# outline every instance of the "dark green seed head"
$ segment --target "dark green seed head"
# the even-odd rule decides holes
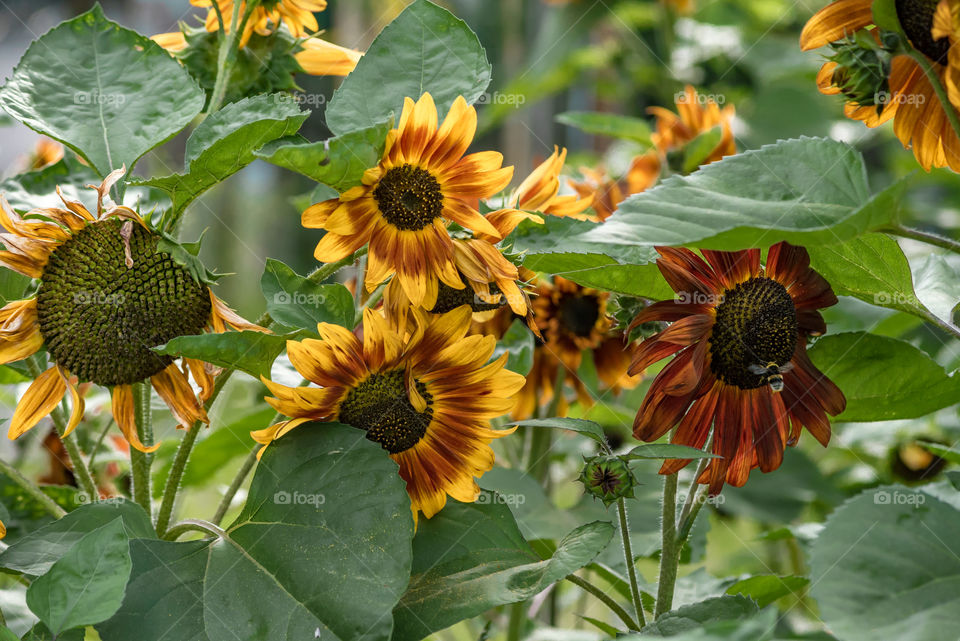
[[[933,23],[933,19],[939,0],[895,0],[897,16],[901,26],[908,37],[912,45],[932,61],[942,64],[946,63],[950,46],[949,39],[945,38],[934,40],[931,31]]]
[[[443,207],[443,195],[439,184],[430,172],[410,164],[405,164],[388,170],[379,182],[373,193],[380,210],[389,223],[402,230],[409,231],[418,231],[433,223],[434,220],[442,215]]]
[[[583,483],[586,493],[603,501],[605,505],[610,505],[618,499],[633,497],[633,488],[637,482],[627,462],[616,456],[600,456],[587,460],[580,476],[579,480]]]
[[[784,285],[765,277],[757,277],[742,283],[724,293],[723,301],[716,307],[716,318],[710,339],[711,371],[723,382],[744,389],[756,388],[766,384],[766,375],[750,372],[750,366],[766,366],[772,363],[782,366],[791,361],[798,339],[797,311],[792,300]]]
[[[348,393],[341,402],[338,417],[339,422],[367,431],[366,438],[379,444],[391,454],[397,454],[414,446],[425,435],[433,415],[432,398],[424,383],[416,381],[416,389],[428,404],[424,412],[418,412],[411,403],[406,390],[404,370],[395,370],[387,372],[373,374]]]
[[[174,359],[151,352],[150,347],[161,345],[178,336],[202,333],[210,318],[211,304],[207,287],[195,281],[185,269],[173,261],[168,254],[155,251],[159,237],[134,222],[111,218],[86,226],[53,251],[41,277],[37,298],[38,323],[46,346],[56,363],[85,382],[108,386],[139,382],[163,370]],[[122,232],[125,224],[129,234],[128,240]]]

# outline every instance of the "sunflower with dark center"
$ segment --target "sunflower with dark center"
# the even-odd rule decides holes
[[[446,225],[451,221],[494,243],[502,239],[502,233],[492,221],[480,214],[472,203],[498,193],[509,183],[514,169],[501,167],[502,155],[495,151],[480,152],[464,156],[475,134],[477,123],[476,111],[461,97],[456,98],[439,129],[437,109],[430,94],[425,92],[417,102],[407,97],[397,128],[388,132],[383,155],[378,165],[365,170],[361,185],[348,190],[336,198],[312,205],[302,215],[302,226],[328,230],[316,248],[315,257],[321,262],[333,262],[348,256],[369,243],[365,287],[371,291],[392,276],[412,304],[429,309],[436,304],[440,281],[455,290],[466,287],[457,268],[464,272]],[[486,251],[482,257],[492,272],[510,274],[516,280],[516,268],[497,252]]]
[[[676,355],[654,379],[636,415],[633,434],[642,441],[655,441],[676,426],[670,442],[702,449],[713,429],[712,452],[722,458],[712,459],[697,481],[708,484],[711,495],[719,493],[725,482],[741,487],[755,466],[767,473],[780,467],[786,445],[796,445],[803,426],[825,447],[831,436],[828,414],[836,417],[846,406],[843,393],[813,365],[806,353],[807,337],[822,335],[827,329],[819,310],[838,302],[828,282],[811,268],[807,250],[782,242],[769,249],[766,266],[761,268],[759,249],[731,252],[702,250],[703,258],[688,249],[659,248],[658,268],[679,297],[652,304],[635,317],[632,327],[651,321],[669,321],[671,326],[639,344],[629,371],[636,374],[665,357]],[[686,466],[690,460],[666,460],[659,473],[672,474]]]
[[[328,0],[259,0],[243,27],[241,35],[240,46],[244,46],[254,32],[267,36],[284,23],[295,37],[302,38],[320,29],[314,13],[325,11]],[[215,2],[225,28],[229,33],[234,8],[235,0],[190,0],[191,4],[198,7],[209,7],[205,21],[206,31],[215,32],[220,29],[220,18],[213,6]],[[241,0],[239,12],[241,17],[246,13],[247,3]]]
[[[346,328],[324,323],[318,326],[319,340],[288,341],[287,350],[291,362],[302,376],[319,387],[290,388],[264,379],[273,396],[266,401],[290,419],[251,434],[255,440],[265,446],[297,427],[311,421],[337,421],[365,431],[367,439],[377,443],[400,465],[399,473],[406,482],[415,521],[420,510],[429,519],[445,505],[447,494],[460,502],[473,502],[480,492],[475,480],[493,467],[494,454],[488,443],[513,431],[490,429],[490,420],[509,411],[525,378],[504,368],[507,355],[490,362],[497,343],[493,336],[467,335],[470,326],[471,308],[462,306],[443,315],[431,315],[421,309],[412,310],[413,332],[396,332],[378,311],[365,309],[362,341]]]
[[[593,405],[593,399],[577,374],[585,352],[590,353],[600,380],[606,388],[613,392],[636,386],[641,378],[627,375],[633,347],[625,347],[619,333],[614,331],[615,321],[607,315],[608,293],[584,287],[556,275],[551,282],[541,280],[534,292],[533,305],[534,321],[542,337],[534,351],[534,362],[513,415],[514,419],[521,420],[533,416],[540,406],[553,400],[558,377],[563,367],[564,383],[575,389],[578,401],[587,406]],[[564,416],[568,408],[568,400],[562,396],[557,403],[557,416]]]
[[[875,69],[844,68],[835,60],[829,60],[821,68],[817,81],[820,91],[827,95],[846,94],[845,115],[873,128],[893,118],[895,134],[906,148],[912,147],[917,161],[928,171],[933,167],[949,166],[953,171],[960,171],[960,141],[949,124],[946,113],[922,67],[908,55],[896,55],[889,65],[888,78],[876,78],[879,94],[866,101],[850,100],[850,79],[861,79]],[[912,47],[925,56],[947,90],[951,109],[960,109],[960,47],[955,46],[960,38],[960,4],[954,0],[895,0],[897,18]],[[843,43],[857,31],[873,27],[872,0],[836,0],[821,10],[807,22],[799,42],[803,50],[811,50],[830,44]],[[880,41],[879,30],[874,28],[869,37]]]
[[[40,282],[35,297],[12,302],[0,310],[0,363],[19,361],[45,348],[53,364],[30,385],[11,419],[8,436],[15,440],[53,411],[69,391],[73,407],[65,435],[73,430],[83,417],[84,403],[76,385],[87,382],[112,388],[112,407],[115,420],[129,443],[141,451],[154,451],[140,441],[134,421],[133,383],[150,380],[182,426],[208,420],[202,404],[212,394],[214,369],[201,361],[184,358],[182,372],[171,358],[150,350],[178,336],[198,334],[208,330],[224,332],[228,327],[266,331],[243,320],[214,296],[207,286],[194,280],[188,271],[157,248],[160,236],[149,229],[137,213],[125,206],[104,207],[111,186],[124,174],[122,169],[110,174],[99,187],[96,217],[79,202],[62,199],[66,208],[35,209],[22,217],[0,196],[0,223],[7,232],[0,235],[5,250],[0,251],[0,263]],[[185,372],[189,371],[201,389],[199,400],[192,390]]]

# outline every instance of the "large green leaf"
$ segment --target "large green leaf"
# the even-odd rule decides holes
[[[840,387],[847,399],[846,409],[836,420],[855,422],[901,419],[920,417],[947,406],[960,402],[960,377],[948,374],[924,352],[904,341],[862,332],[849,332],[820,338],[809,352],[811,359],[820,370]]]
[[[521,535],[510,509],[489,492],[484,492],[475,504],[450,503],[437,515],[421,524],[414,540],[413,574],[409,587],[394,612],[396,623],[394,641],[414,641],[496,606],[526,600],[567,575],[588,564],[612,540],[613,526],[606,522],[593,522],[579,527],[559,542],[551,558],[542,560],[530,547]]]
[[[393,114],[399,115],[405,96],[416,100],[425,92],[430,92],[442,116],[446,113],[457,96],[462,95],[470,105],[481,96],[491,80],[491,69],[482,46],[468,26],[449,12],[426,0],[416,0],[379,34],[355,68],[344,80],[331,99],[325,114],[327,125],[337,135],[371,126],[386,120]]]
[[[409,497],[394,461],[359,430],[338,424],[311,423],[300,426],[268,448],[257,469],[241,514],[216,541],[177,543],[137,540],[131,544],[134,568],[127,596],[117,615],[99,628],[104,641],[185,639],[191,641],[233,641],[240,639],[312,639],[366,641],[390,638],[393,626],[391,613],[410,579],[412,525]]]
[[[377,165],[380,160],[385,144],[386,136],[392,125],[391,120],[319,142],[311,142],[295,138],[282,139],[271,142],[256,152],[256,156],[277,165],[300,173],[315,181],[328,185],[341,192],[360,184],[364,171]]]
[[[566,430],[576,432],[602,444],[607,442],[602,427],[596,422],[584,419],[559,417],[552,417],[554,418],[531,419],[510,423],[519,427],[548,428]]]
[[[90,189],[84,189],[85,185],[100,182],[97,174],[88,166],[80,163],[72,154],[49,166],[10,177],[0,182],[0,191],[15,210],[25,212],[35,208],[63,207],[63,203],[55,191],[58,186],[66,199],[84,202],[90,210],[94,211],[96,192]]]
[[[842,242],[870,230],[881,229],[898,215],[905,185],[903,180],[870,197],[862,156],[847,144],[824,139],[802,138],[783,141],[712,163],[689,176],[673,176],[654,188],[627,198],[611,218],[595,228],[567,239],[572,245],[586,242],[605,246],[604,254],[626,262],[628,253],[638,247],[695,244],[699,247],[734,250],[752,246],[765,246],[780,240],[806,245]]]
[[[204,94],[184,68],[152,40],[106,19],[99,5],[91,10],[56,27],[32,43],[0,92],[0,104],[12,115],[31,128],[64,143],[87,159],[101,177],[125,164],[128,172],[142,155],[183,129],[203,108]]]
[[[206,118],[191,134],[186,143],[185,162],[186,172],[142,181],[134,184],[154,186],[165,191],[170,195],[175,213],[181,211],[198,196],[211,187],[246,166],[255,159],[254,152],[265,144],[278,138],[294,135],[309,114],[300,110],[296,101],[283,93],[250,97],[228,105]]]
[[[27,602],[30,608],[50,630],[56,636],[69,629],[98,623],[111,617],[120,606],[131,571],[131,561],[128,538],[123,521],[118,517],[112,521],[83,535],[63,556],[52,565],[47,573],[33,581],[27,591]]]
[[[811,553],[811,594],[819,605],[821,616],[832,632],[843,641],[873,641],[877,639],[896,639],[902,641],[954,641],[960,626],[960,547],[956,534],[960,529],[960,512],[952,506],[924,492],[900,486],[888,486],[865,492],[842,506],[829,518],[822,533],[814,542]]]
[[[221,333],[209,333],[176,337],[164,345],[152,348],[154,352],[180,357],[186,357],[204,361],[220,367],[239,369],[257,378],[261,376],[269,377],[272,364],[285,348],[287,339],[294,338],[295,334],[279,335],[246,330]]]
[[[759,611],[757,605],[753,600],[740,595],[715,597],[700,602],[683,606],[662,615],[644,629],[643,634],[666,636],[673,636],[681,633],[695,630],[707,623],[722,621],[734,621],[748,618]]]
[[[14,543],[0,554],[0,567],[10,570],[36,576],[42,575],[86,534],[119,518],[129,539],[141,538],[156,538],[150,519],[140,506],[125,499],[119,498],[84,505]]]
[[[813,245],[808,248],[812,266],[830,282],[837,294],[853,296],[871,304],[907,312],[925,318],[929,313],[914,293],[913,280],[909,264],[897,242],[886,234],[870,233],[846,242],[828,245]]]
[[[260,282],[262,292],[267,303],[267,309],[273,320],[287,327],[306,330],[315,333],[317,323],[332,323],[353,329],[355,314],[354,296],[341,284],[319,284],[299,275],[281,261],[268,258]]]

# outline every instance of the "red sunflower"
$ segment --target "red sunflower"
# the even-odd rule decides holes
[[[637,316],[632,326],[649,321],[671,321],[670,327],[643,342],[636,351],[630,373],[639,373],[652,364],[674,354],[675,358],[657,375],[639,409],[634,424],[634,435],[642,441],[655,441],[676,426],[670,442],[703,449],[713,426],[712,452],[721,458],[712,459],[696,481],[709,484],[710,495],[719,493],[725,482],[741,487],[755,466],[766,472],[779,468],[786,445],[796,445],[803,426],[825,447],[831,437],[828,415],[836,416],[844,410],[846,400],[839,388],[815,367],[806,354],[807,337],[823,334],[827,329],[819,310],[838,302],[828,282],[811,267],[807,250],[782,242],[770,247],[765,268],[761,266],[759,249],[730,252],[702,250],[703,258],[688,249],[660,247],[657,266],[679,297],[651,305]],[[666,460],[659,473],[672,474],[686,466],[691,460]]]

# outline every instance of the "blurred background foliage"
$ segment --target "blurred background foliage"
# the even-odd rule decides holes
[[[516,169],[515,184],[558,145],[569,148],[568,170],[575,178],[580,168],[603,166],[614,175],[622,174],[637,148],[633,143],[592,135],[558,122],[557,115],[570,111],[601,111],[646,118],[648,106],[673,107],[675,96],[689,83],[721,104],[736,106],[735,138],[740,151],[794,136],[827,136],[848,142],[864,153],[873,191],[914,172],[910,197],[914,226],[947,234],[960,227],[960,182],[946,169],[924,173],[895,139],[889,126],[874,131],[843,118],[841,101],[817,93],[814,80],[822,55],[801,53],[797,43],[802,24],[826,2],[782,0],[694,0],[687,14],[654,0],[497,0],[448,0],[442,3],[476,31],[494,68],[493,85],[480,105],[480,131],[473,149],[499,149]],[[956,407],[918,420],[838,425],[831,447],[823,451],[809,437],[787,452],[781,469],[771,476],[755,473],[743,489],[727,488],[707,519],[698,521],[675,605],[727,589],[717,577],[744,574],[805,575],[803,548],[826,514],[847,497],[864,488],[891,482],[926,483],[939,478],[947,463],[914,443],[919,440],[953,443],[960,435]],[[265,307],[257,284],[267,256],[281,258],[300,273],[311,270],[318,232],[301,228],[299,214],[316,186],[299,175],[256,161],[191,205],[183,237],[191,240],[207,229],[202,257],[209,268],[236,274],[218,285],[218,294],[250,319]],[[523,504],[512,506],[528,538],[553,538],[604,510],[582,495],[576,479],[582,455],[592,453],[582,439],[563,438],[555,448],[550,495],[518,471],[499,467],[483,478],[481,486],[527,497]],[[184,512],[209,512],[251,445],[245,433],[264,424],[273,414],[258,403],[258,382],[234,387],[214,418],[217,426],[196,449],[185,483],[209,488],[189,494]],[[831,331],[867,330],[904,339],[922,349],[950,371],[960,366],[958,346],[915,318],[846,298],[825,314]],[[0,70],[6,77],[31,40],[63,20],[91,8],[93,1],[8,1],[0,6]],[[328,10],[317,16],[328,40],[362,50],[407,4],[400,0],[330,0]],[[102,3],[108,17],[148,35],[175,30],[178,20],[194,23],[199,12],[184,0],[107,0]],[[637,467],[641,485],[631,522],[638,554],[657,549],[659,483],[649,462]],[[613,443],[629,444],[632,418],[646,388],[645,384],[616,398],[603,397],[591,408],[573,407],[572,416],[588,416],[607,426]],[[4,178],[26,169],[39,139],[36,134],[0,115],[0,173]],[[322,108],[336,86],[335,78],[298,77],[303,107],[314,111],[300,132],[313,141],[327,137]],[[574,630],[588,627],[578,615],[592,608],[576,591],[558,590],[546,597],[543,607],[562,614],[554,623]],[[184,135],[144,157],[136,172],[161,176],[180,169]],[[815,610],[801,587],[779,601],[796,631],[817,630]],[[15,461],[33,452],[28,468],[39,478],[49,463],[36,453],[40,434],[3,446],[3,456]],[[25,502],[19,515],[0,514],[11,527],[9,541],[44,517]],[[901,241],[919,283],[925,277],[927,247]],[[474,620],[439,635],[451,639],[477,639],[485,622]],[[502,439],[499,460],[506,466],[519,458],[520,440]],[[2,412],[9,417],[18,389],[8,384],[0,388]],[[178,439],[169,425],[157,468],[162,469]],[[0,605],[13,627],[18,611],[0,589]],[[639,565],[647,582],[656,578],[656,560]],[[614,548],[605,563],[623,569]],[[960,263],[947,262],[955,271],[937,278],[958,278]],[[14,490],[0,476],[0,494]],[[936,289],[920,294],[935,304]],[[582,374],[590,380],[589,361]]]

